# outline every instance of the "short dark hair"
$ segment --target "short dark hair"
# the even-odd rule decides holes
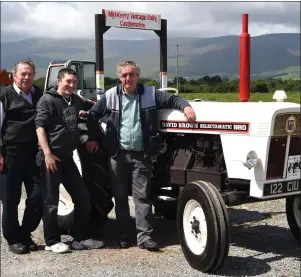
[[[67,73],[68,75],[71,74],[75,76],[77,76],[76,71],[70,68],[64,67],[66,68],[61,68],[63,69],[59,70],[57,77],[57,79],[61,80]]]

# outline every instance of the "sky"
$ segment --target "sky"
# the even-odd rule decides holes
[[[256,36],[271,33],[300,33],[300,2],[294,2],[87,2],[1,2],[1,42],[16,40],[21,40],[26,38],[45,37],[62,39],[63,38],[87,38],[94,39],[95,33],[94,14],[101,13],[102,9],[158,14],[167,21],[168,37],[212,37],[230,35],[241,35],[241,22],[243,13],[249,13],[249,32],[251,36]],[[104,35],[104,39],[125,39],[129,40],[142,39],[152,39],[157,37],[153,31],[122,29],[124,28],[112,28]]]

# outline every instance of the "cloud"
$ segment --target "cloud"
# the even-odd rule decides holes
[[[1,40],[15,40],[33,37],[74,38],[94,38],[95,32],[95,15],[105,9],[161,14],[161,18],[167,19],[168,37],[211,37],[229,35],[239,35],[241,31],[241,17],[243,13],[249,13],[249,31],[252,36],[273,33],[300,32],[300,6],[298,2],[182,2],[69,2],[1,2]],[[141,39],[156,38],[155,33],[151,31],[112,28],[105,34],[104,39]]]

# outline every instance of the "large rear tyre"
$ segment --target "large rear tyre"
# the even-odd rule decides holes
[[[74,221],[74,205],[70,196],[62,184],[61,184],[59,189],[60,191],[59,199],[58,212],[58,223],[60,230],[61,234],[70,234],[71,232]]]
[[[295,195],[297,196],[291,196],[286,198],[286,214],[289,227],[294,237],[297,241],[300,247],[300,234],[301,230],[300,209],[300,195]]]
[[[74,151],[73,158],[76,165],[89,193],[92,206],[91,217],[92,215],[92,227],[96,230],[101,227],[102,223],[106,220],[107,216],[114,206],[112,199],[112,195],[109,186],[108,171],[106,166],[105,153],[102,152],[97,154],[99,156],[87,154],[84,150],[84,146]],[[60,230],[62,234],[68,234],[72,233],[75,213],[74,212],[74,204],[71,197],[62,184],[60,186],[60,192],[58,210],[58,222]]]
[[[179,186],[177,185],[171,185],[167,187],[156,188],[158,189],[152,191],[152,197],[153,205],[155,209],[155,212],[156,216],[163,216],[165,219],[176,220],[177,216],[177,211],[179,192]]]
[[[226,207],[218,190],[210,183],[202,181],[195,181],[185,186],[180,196],[179,201],[177,215],[177,227],[181,246],[186,259],[192,268],[206,273],[213,272],[220,268],[228,254],[230,242],[229,220]]]

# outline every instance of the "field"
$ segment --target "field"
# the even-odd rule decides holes
[[[263,72],[259,74],[253,74],[252,73],[251,78],[263,79],[270,78],[281,78],[284,80],[290,80],[288,79],[296,80],[300,80],[300,66],[292,66],[284,69],[275,71],[267,72]]]
[[[239,93],[181,93],[178,95],[188,100],[198,99],[215,101],[228,102],[240,102],[239,95]],[[272,93],[252,93],[250,99],[251,102],[263,101],[264,102],[274,102],[273,96],[274,92]],[[286,102],[289,102],[300,103],[300,92],[288,92],[287,94],[287,98]]]

